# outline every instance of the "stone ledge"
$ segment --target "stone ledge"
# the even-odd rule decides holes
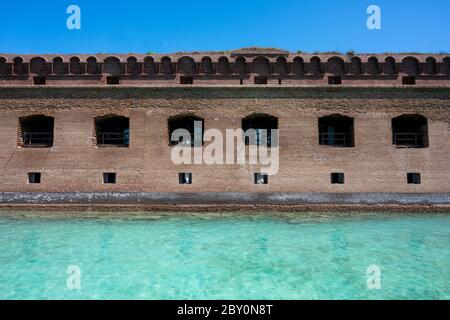
[[[0,196],[0,205],[144,205],[206,205],[210,206],[237,205],[275,205],[315,205],[319,204],[332,205],[450,205],[450,193],[242,193],[238,192],[214,193],[181,193],[159,192],[141,193],[137,192],[95,193],[87,193],[83,192],[77,193],[68,192],[56,193],[32,193],[2,192]]]

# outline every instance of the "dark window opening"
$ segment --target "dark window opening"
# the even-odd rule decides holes
[[[253,114],[242,119],[242,128],[244,132],[244,140],[246,145],[259,145],[271,147],[273,146],[276,147],[278,138],[277,134],[278,124],[278,118],[265,114]]]
[[[398,147],[409,148],[424,148],[428,147],[428,133],[427,118],[420,115],[403,115],[392,119],[393,144]]]
[[[292,73],[298,75],[304,75],[305,73],[305,66],[304,59],[298,56],[293,59],[292,68]]]
[[[379,69],[379,63],[377,58],[375,57],[370,57],[368,60],[366,65],[365,68],[366,73],[372,75],[378,75],[380,70]]]
[[[354,119],[350,117],[339,115],[330,115],[319,118],[319,145],[325,145],[337,147],[354,147]]]
[[[83,68],[83,67],[79,58],[77,57],[71,57],[70,60],[69,72],[72,74],[80,74],[84,73]]]
[[[104,59],[103,68],[103,73],[112,76],[118,77],[118,76],[122,75],[122,64],[118,58],[116,57],[108,57]]]
[[[267,84],[267,82],[268,80],[266,76],[255,76],[254,79],[254,84]]]
[[[394,58],[392,57],[386,57],[385,61],[382,66],[382,73],[391,75],[396,74],[396,62]]]
[[[176,145],[180,143],[186,145],[194,146],[196,141],[202,145],[203,145],[203,141],[204,123],[203,119],[194,115],[181,115],[173,117],[168,120],[169,138],[169,145]],[[189,135],[189,138],[183,136],[183,131],[186,135],[185,129]],[[174,134],[174,139],[178,137],[178,140],[173,141],[172,138]],[[177,130],[180,132],[174,132]]]
[[[41,183],[41,173],[37,172],[30,172],[32,173],[28,173],[28,182],[31,184],[37,184]]]
[[[120,82],[119,77],[112,76],[108,76],[107,79],[107,85],[119,85]]]
[[[188,84],[193,84],[193,76],[180,76],[180,84],[185,84],[190,85]]]
[[[404,76],[402,79],[402,84],[405,85],[415,85],[416,83],[416,78],[413,76]]]
[[[188,56],[184,56],[178,59],[177,68],[177,73],[178,73],[190,76],[191,75],[196,74],[196,64],[193,58]]]
[[[35,115],[31,116],[25,117],[19,119],[19,130],[21,133],[21,147],[51,147],[53,144],[54,118],[49,116],[41,115]]]
[[[138,64],[137,58],[132,56],[127,59],[126,72],[128,74],[133,75],[137,75],[141,73],[142,72],[141,67],[142,66],[139,62]]]
[[[19,75],[28,74],[28,69],[26,64],[24,63],[22,58],[18,57],[17,57],[12,61],[14,62],[13,67],[13,73]]]
[[[315,75],[320,75],[322,74],[322,70],[321,61],[319,57],[315,56],[311,58],[310,61],[308,69],[310,74]]]
[[[329,76],[328,79],[328,84],[333,85],[338,85],[342,84],[342,80],[340,76]]]
[[[87,67],[86,67],[88,75],[89,74],[98,74],[99,72],[99,67],[97,63],[97,59],[94,57],[89,57],[87,60]]]
[[[128,147],[129,145],[130,134],[129,125],[129,118],[124,116],[112,115],[106,115],[95,118],[96,142],[96,146],[105,146]]]
[[[345,63],[343,59],[335,56],[328,59],[326,65],[326,72],[333,75],[334,76],[340,76],[346,73],[345,70]],[[329,83],[332,84],[334,83]]]
[[[192,184],[192,173],[179,173],[179,184]]]
[[[344,184],[344,173],[331,173],[331,184]]]
[[[421,174],[419,173],[407,173],[407,183],[410,184],[421,184]]]
[[[103,183],[106,184],[115,184],[116,182],[116,173],[110,172],[105,172],[107,173],[103,173]]]
[[[217,73],[227,75],[231,73],[231,70],[229,61],[227,57],[226,57],[223,56],[218,59],[217,72]]]
[[[255,173],[254,176],[254,183],[257,184],[268,184],[268,175],[263,173]]]
[[[235,60],[234,69],[234,73],[242,75],[244,74],[248,74],[248,71],[246,59],[242,56],[238,56]]]
[[[360,75],[362,72],[362,68],[361,59],[358,57],[352,57],[351,59],[350,70],[349,70],[351,74],[356,75]]]
[[[427,75],[435,75],[437,72],[436,63],[436,59],[432,57],[428,57],[423,68],[423,73]]]
[[[35,76],[34,75],[33,80],[34,85],[46,85],[46,78],[41,76]]]

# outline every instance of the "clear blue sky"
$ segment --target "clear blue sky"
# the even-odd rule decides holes
[[[18,2],[2,0],[0,26],[0,53],[129,53],[222,50],[251,46],[266,46],[282,48],[293,51],[343,51],[354,50],[358,52],[414,51],[421,52],[450,52],[450,0],[247,0],[227,1],[205,0],[171,0],[167,1],[135,0],[122,1],[108,0],[26,0]],[[382,12],[382,30],[371,31],[366,28],[366,9],[370,4],[380,5]],[[73,3],[79,5],[82,12],[82,29],[70,31],[66,26],[66,8]]]

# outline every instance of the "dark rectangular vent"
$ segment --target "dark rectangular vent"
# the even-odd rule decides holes
[[[266,76],[255,76],[254,79],[254,84],[267,84],[267,82],[268,80]]]
[[[255,173],[254,176],[254,183],[257,184],[268,184],[268,175],[263,173]]]
[[[119,77],[109,76],[107,78],[107,85],[119,85],[120,82]]]
[[[31,184],[37,184],[41,183],[41,173],[37,172],[30,172],[32,173],[28,173],[28,182]]]
[[[34,85],[46,85],[46,78],[44,77],[39,76],[35,76],[34,78],[33,76],[33,81]]]
[[[193,84],[193,76],[180,76],[180,84],[187,84],[185,85]]]
[[[410,184],[421,184],[421,174],[419,173],[407,173],[407,183]]]
[[[329,76],[328,79],[328,84],[333,85],[338,85],[342,84],[342,78],[339,76]]]
[[[344,184],[344,173],[331,173],[331,184]]]
[[[116,182],[116,173],[108,172],[107,173],[103,173],[103,183],[106,184],[115,184]]]
[[[413,76],[406,76],[402,78],[402,84],[405,85],[415,85],[416,83],[416,78]]]
[[[179,173],[179,184],[192,184],[192,173]]]

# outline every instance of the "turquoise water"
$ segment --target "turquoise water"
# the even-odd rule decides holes
[[[0,299],[121,299],[125,298],[142,299],[450,299],[450,215],[431,216],[399,216],[355,218],[303,219],[257,218],[242,217],[226,218],[168,217],[157,219],[78,218],[66,219],[18,218],[0,217]],[[79,290],[70,290],[67,286],[67,268],[72,265],[79,266],[81,273]],[[380,289],[367,289],[367,267],[377,265],[380,269]]]

